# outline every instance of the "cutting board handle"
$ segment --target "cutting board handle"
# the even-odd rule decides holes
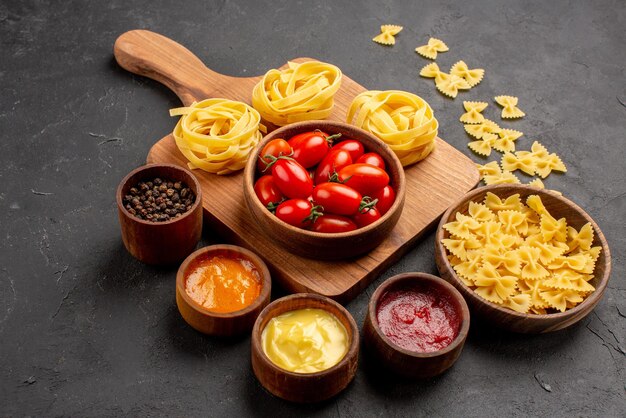
[[[212,97],[212,92],[218,90],[221,85],[228,82],[232,78],[215,72],[206,67],[201,60],[186,48],[169,38],[147,30],[131,30],[120,35],[117,39],[114,46],[114,55],[119,65],[130,72],[151,78],[169,87],[180,99],[184,105],[189,105],[193,102]]]

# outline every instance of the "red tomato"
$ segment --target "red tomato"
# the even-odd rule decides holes
[[[318,166],[315,172],[314,181],[315,184],[320,184],[326,182],[328,182],[331,176],[334,172],[338,171],[344,167],[353,163],[352,157],[348,151],[344,150],[331,150],[321,162]]]
[[[361,228],[371,224],[375,222],[382,217],[380,213],[375,207],[368,209],[364,209],[364,211],[357,211],[357,213],[352,216],[352,220],[356,223],[359,228]]]
[[[288,142],[293,150],[293,158],[306,168],[312,167],[318,164],[326,155],[330,149],[333,139],[337,137],[336,135],[330,136],[319,130],[307,132],[293,136]]]
[[[395,200],[395,193],[393,189],[389,184],[383,188],[370,196],[373,199],[377,199],[376,207],[382,216],[390,209],[393,204]]]
[[[338,215],[326,214],[316,219],[311,229],[311,230],[315,232],[328,233],[336,233],[352,231],[357,229],[357,225],[350,219],[346,217]]]
[[[255,193],[263,205],[267,207],[271,203],[275,205],[284,199],[284,195],[277,186],[274,181],[273,177],[270,175],[264,175],[257,180],[254,186]]]
[[[310,177],[308,171],[297,162],[291,159],[279,159],[271,166],[272,174],[275,183],[283,194],[290,199],[297,198],[305,199],[310,196],[313,188],[313,182]]]
[[[385,170],[385,163],[383,159],[379,154],[371,152],[372,153],[366,153],[362,155],[359,159],[354,162],[359,163],[369,164],[380,168],[384,170]]]
[[[361,203],[362,197],[357,191],[343,184],[326,182],[318,185],[313,189],[313,201],[322,206],[325,213],[329,212],[334,214],[343,215],[351,215],[357,212]]]
[[[351,156],[353,161],[356,162],[364,153],[364,148],[362,144],[356,140],[348,139],[338,143],[332,147],[332,150],[337,150],[341,149],[349,152]]]
[[[341,182],[353,188],[359,192],[364,196],[370,196],[386,186],[389,182],[389,176],[383,169],[367,164],[352,164],[341,169],[338,173],[338,177]]]
[[[291,225],[302,228],[307,228],[310,224],[310,223],[315,221],[316,217],[321,215],[321,213],[317,212],[310,201],[303,199],[290,199],[280,204],[276,209],[276,215],[278,218]]]
[[[266,167],[272,160],[271,158],[265,158],[268,154],[274,157],[291,155],[292,149],[288,142],[283,139],[278,138],[268,142],[263,148],[259,154],[259,158],[257,164],[258,169],[262,172],[264,171]]]

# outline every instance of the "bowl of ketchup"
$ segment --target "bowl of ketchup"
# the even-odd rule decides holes
[[[404,273],[388,279],[379,286],[371,298],[363,329],[365,343],[371,354],[375,356],[383,367],[403,376],[413,378],[426,378],[436,376],[451,367],[460,355],[469,330],[470,317],[468,307],[462,295],[451,285],[439,277],[424,273]]]

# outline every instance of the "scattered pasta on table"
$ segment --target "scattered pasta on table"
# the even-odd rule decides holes
[[[415,53],[416,52],[426,58],[435,60],[439,52],[445,52],[450,51],[448,47],[442,40],[435,38],[431,37],[428,41],[426,45],[420,46],[415,49]]]
[[[395,45],[395,37],[403,28],[402,26],[394,25],[383,25],[380,27],[381,33],[372,39],[375,42],[383,45],[390,46]]]

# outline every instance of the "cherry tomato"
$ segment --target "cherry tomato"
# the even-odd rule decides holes
[[[274,181],[274,178],[270,175],[264,175],[257,180],[254,186],[255,193],[263,205],[267,207],[271,203],[275,205],[284,199],[284,195],[277,186]]]
[[[302,228],[307,228],[310,223],[314,222],[315,218],[322,213],[317,212],[310,201],[303,199],[290,199],[280,204],[276,209],[276,215],[278,218],[291,225]]]
[[[377,192],[373,193],[370,197],[373,199],[378,199],[376,206],[381,216],[383,216],[390,209],[393,204],[395,200],[395,193],[393,189],[389,184]]]
[[[332,147],[332,150],[337,150],[341,149],[349,152],[351,156],[353,161],[356,162],[364,153],[364,149],[363,145],[359,141],[351,139],[347,139],[338,143]]]
[[[313,224],[311,230],[315,232],[330,233],[334,233],[347,232],[352,231],[357,229],[357,225],[350,219],[346,217],[338,215],[328,214],[319,217]]]
[[[320,184],[326,182],[328,182],[331,176],[334,172],[338,171],[344,167],[353,163],[352,157],[348,151],[344,150],[331,150],[320,163],[315,171],[314,182],[316,184]]]
[[[326,182],[318,185],[313,190],[313,199],[315,203],[321,205],[326,213],[331,213],[341,215],[351,215],[357,212],[361,203],[362,197],[360,193],[350,187],[343,184]]]
[[[264,146],[259,154],[259,158],[257,164],[258,169],[263,172],[268,164],[272,161],[270,158],[265,158],[266,155],[271,155],[277,157],[281,155],[284,156],[290,155],[292,153],[292,149],[288,142],[283,139],[278,138],[270,141]]]
[[[362,211],[358,211],[352,216],[352,220],[356,223],[359,228],[361,228],[371,224],[375,222],[382,217],[380,213],[375,207],[369,209],[365,209]]]
[[[352,164],[341,169],[338,173],[339,180],[343,183],[353,188],[359,192],[364,196],[370,196],[386,186],[389,182],[389,176],[383,169],[367,164]]]
[[[333,139],[337,136],[330,136],[319,130],[307,132],[293,136],[288,142],[293,150],[292,158],[299,162],[303,167],[308,168],[315,166],[324,158],[330,149]]]
[[[367,153],[363,154],[360,158],[355,161],[355,163],[360,163],[369,164],[380,168],[384,170],[385,170],[385,163],[383,159],[379,154],[372,152],[371,153]]]
[[[273,178],[275,183],[283,194],[290,199],[297,198],[305,199],[311,195],[313,187],[313,182],[310,177],[308,171],[297,162],[291,159],[284,159],[280,158],[274,163],[271,168]]]

